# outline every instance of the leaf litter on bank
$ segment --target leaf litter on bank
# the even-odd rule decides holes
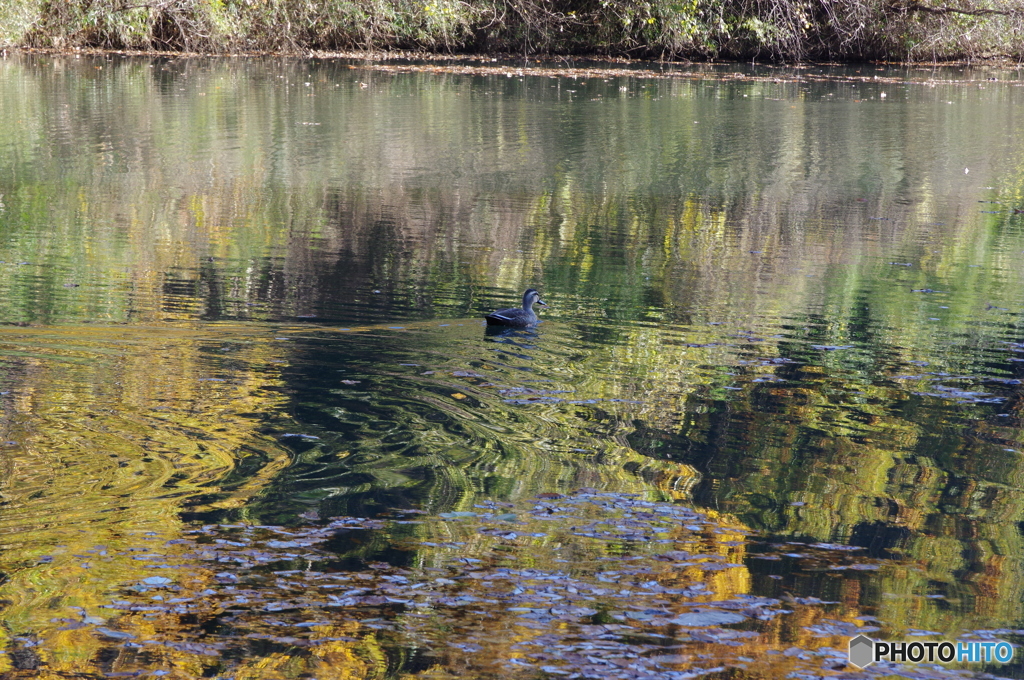
[[[537,673],[570,678],[692,678],[738,668],[828,676],[841,669],[843,678],[880,677],[877,672],[843,668],[845,641],[854,634],[880,630],[865,619],[840,620],[838,603],[812,598],[757,596],[722,585],[746,580],[745,558],[785,558],[814,571],[876,569],[880,565],[858,556],[856,547],[829,543],[765,544],[735,523],[676,504],[586,489],[573,494],[544,494],[527,505],[484,502],[469,510],[427,515],[417,510],[394,510],[379,518],[335,517],[304,527],[206,525],[171,543],[181,553],[166,558],[178,571],[159,588],[163,600],[152,600],[153,591],[126,588],[108,607],[127,616],[185,616],[192,626],[178,626],[167,639],[140,639],[134,644],[207,654],[214,648],[225,659],[245,659],[272,642],[315,666],[317,648],[343,640],[385,639],[396,648],[432,648],[465,677],[536,677]],[[373,561],[354,571],[342,570],[331,546],[336,539],[387,531],[394,550],[423,557],[394,564]],[[825,646],[776,648],[779,626],[798,607],[804,612],[794,625]],[[419,521],[405,540],[396,540],[394,531],[408,514]],[[98,633],[106,644],[119,644],[108,632],[120,627],[113,616]],[[960,677],[914,667],[912,677]]]

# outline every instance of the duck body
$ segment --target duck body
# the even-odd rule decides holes
[[[534,304],[548,306],[540,299],[540,295],[535,289],[529,289],[524,292],[522,307],[501,309],[495,311],[485,317],[487,324],[493,326],[527,327],[535,324],[540,320],[532,308]]]

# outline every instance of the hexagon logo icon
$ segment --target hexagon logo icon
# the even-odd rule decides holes
[[[849,642],[849,648],[848,652],[849,660],[851,664],[860,668],[864,668],[874,662],[874,641],[866,636],[862,634],[852,638]]]

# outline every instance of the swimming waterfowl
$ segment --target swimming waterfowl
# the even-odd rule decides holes
[[[523,327],[534,325],[539,320],[532,308],[534,304],[545,306],[548,305],[540,299],[540,294],[532,288],[526,290],[523,296],[522,308],[512,308],[500,309],[484,317],[488,325]]]

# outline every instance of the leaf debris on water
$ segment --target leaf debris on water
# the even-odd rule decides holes
[[[795,567],[841,580],[864,578],[884,565],[866,558],[858,547],[834,543],[765,544],[732,518],[637,496],[584,489],[570,494],[546,493],[522,504],[480,502],[472,509],[426,514],[421,510],[392,508],[382,518],[332,517],[310,526],[204,525],[175,540],[161,559],[174,567],[173,578],[157,577],[164,600],[152,601],[152,592],[128,588],[106,607],[117,612],[95,631],[102,645],[128,645],[131,616],[183,616],[171,639],[147,639],[142,643],[197,656],[217,656],[226,665],[217,672],[227,674],[272,642],[315,675],[330,645],[390,645],[433,650],[457,666],[463,679],[553,677],[682,680],[737,667],[765,677],[829,676],[846,661],[838,651],[851,635],[879,630],[837,602],[808,596],[757,594],[744,585],[754,569],[772,569],[786,554]],[[378,532],[389,534],[392,548],[373,557],[344,557],[337,546],[369,546]],[[961,677],[915,667],[920,678]],[[785,627],[802,634],[798,643],[779,633]],[[845,678],[873,678],[878,674],[844,671]],[[415,525],[401,519],[410,513],[418,517]]]

